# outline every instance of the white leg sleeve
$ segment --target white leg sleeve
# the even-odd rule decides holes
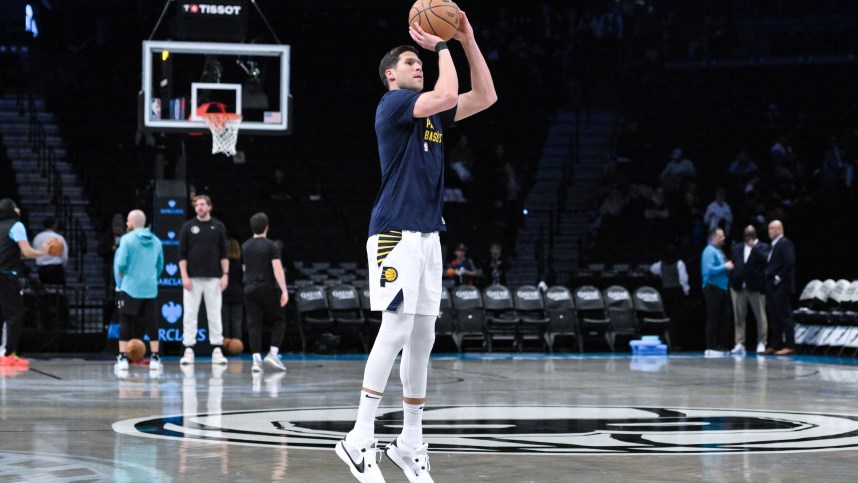
[[[403,388],[403,396],[409,398],[425,398],[427,383],[429,359],[435,338],[435,323],[438,317],[427,315],[415,315],[411,336],[404,348],[400,364],[400,375]]]
[[[403,314],[401,306],[398,313],[382,312],[382,322],[378,335],[368,358],[364,374],[363,387],[379,393],[383,393],[390,375],[391,369],[398,353],[402,350],[408,341],[411,334],[415,316],[411,314]]]

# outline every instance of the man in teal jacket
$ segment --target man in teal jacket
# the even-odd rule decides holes
[[[119,354],[115,368],[120,371],[128,369],[127,349],[129,340],[135,331],[137,323],[141,323],[149,337],[152,354],[150,362],[150,370],[157,370],[161,368],[159,354],[158,330],[155,307],[158,288],[157,280],[164,266],[164,259],[161,241],[146,227],[146,216],[141,210],[132,210],[127,217],[127,225],[129,232],[122,237],[114,257],[114,274],[118,295],[118,306],[120,314],[120,329]]]

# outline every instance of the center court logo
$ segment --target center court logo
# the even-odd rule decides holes
[[[716,454],[797,452],[851,450],[858,448],[858,416],[733,409],[581,406],[449,406],[425,409],[423,417],[424,438],[434,452],[445,453],[541,455]],[[119,433],[151,438],[191,440],[256,446],[330,450],[354,425],[354,407],[307,408],[232,412],[213,414],[158,416],[120,421],[113,424],[113,429]],[[382,441],[395,438],[401,432],[403,417],[401,408],[379,408],[376,436]]]

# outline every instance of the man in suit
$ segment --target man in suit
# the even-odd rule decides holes
[[[793,243],[784,236],[784,228],[782,222],[774,219],[768,226],[768,233],[771,240],[771,246],[765,271],[766,312],[770,323],[769,340],[769,346],[766,350],[765,354],[790,355],[795,352],[794,325],[792,318],[790,297],[795,291],[795,249]]]
[[[731,353],[740,356],[745,355],[746,351],[744,343],[747,311],[749,304],[757,322],[757,354],[764,353],[767,339],[767,326],[766,305],[763,293],[765,282],[765,272],[769,247],[765,243],[759,242],[754,226],[750,225],[744,229],[744,243],[736,243],[732,248],[732,259],[734,266],[730,278],[730,292],[733,308],[735,328],[735,346]]]

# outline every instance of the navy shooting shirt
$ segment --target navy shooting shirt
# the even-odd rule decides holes
[[[456,108],[425,118],[413,118],[414,105],[421,94],[408,89],[399,89],[385,93],[377,107],[375,124],[382,173],[381,188],[374,204],[370,221],[369,236],[395,230],[407,230],[427,233],[446,230],[442,216],[444,192],[444,164],[443,129],[453,124]]]

